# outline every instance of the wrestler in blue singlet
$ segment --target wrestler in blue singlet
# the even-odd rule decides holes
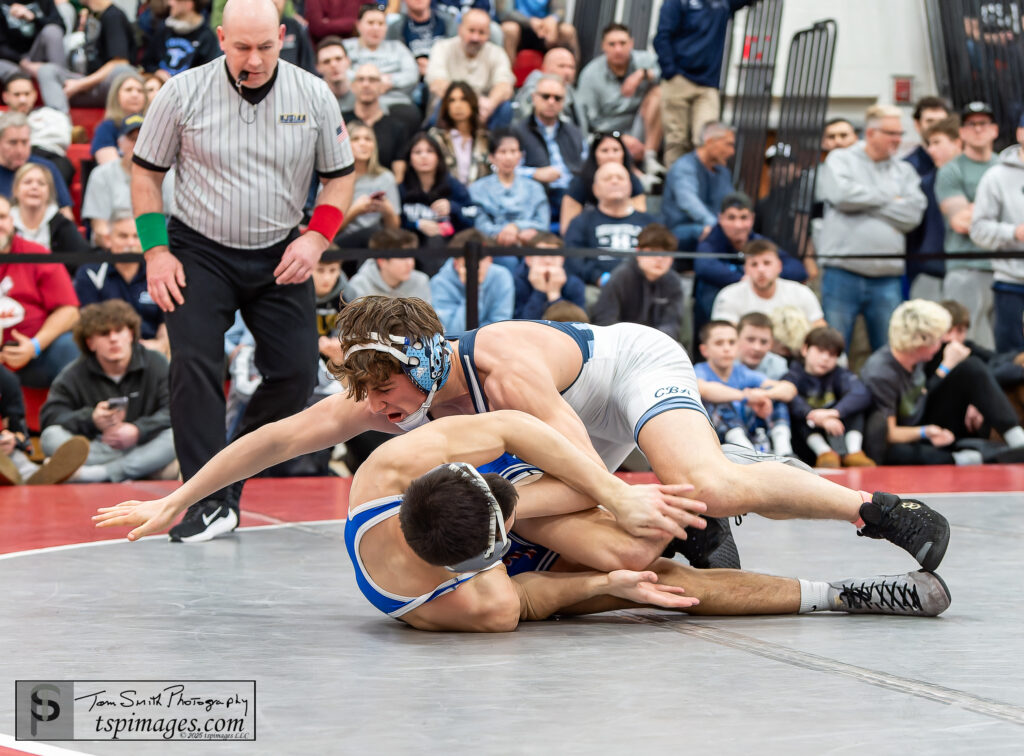
[[[350,512],[345,527],[345,543],[354,568],[358,587],[365,597],[378,609],[392,617],[397,618],[455,589],[462,583],[475,577],[479,572],[461,573],[440,584],[431,592],[415,597],[407,597],[392,593],[375,584],[366,571],[359,554],[359,544],[364,534],[381,522],[399,513],[403,496],[394,495],[364,503]],[[496,562],[487,570],[504,562],[509,575],[532,571],[545,571],[558,559],[558,553],[510,534],[512,546],[501,562]],[[477,468],[481,474],[497,473],[513,484],[532,476],[542,474],[541,470],[509,454],[504,454],[497,459]]]

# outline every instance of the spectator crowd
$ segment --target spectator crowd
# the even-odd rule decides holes
[[[971,102],[957,112],[938,96],[921,98],[911,115],[920,144],[906,157],[903,110],[877,104],[866,111],[861,129],[844,118],[823,125],[821,164],[812,169],[816,203],[807,247],[788,250],[756,231],[762,201],[734,190],[735,129],[718,120],[723,44],[731,15],[751,2],[662,3],[652,50],[637,49],[629,27],[613,22],[600,31],[595,57],[580,67],[580,42],[560,0],[397,0],[376,4],[331,0],[274,0],[283,25],[282,60],[323,77],[347,125],[355,163],[355,196],[334,242],[338,249],[409,249],[410,256],[320,263],[314,276],[322,376],[310,402],[336,391],[325,366],[340,357],[334,322],[343,303],[363,295],[416,296],[432,302],[450,334],[466,329],[466,245],[485,248],[478,269],[480,325],[513,318],[642,323],[663,331],[691,350],[706,407],[722,441],[798,457],[819,467],[1024,461],[1024,259],[992,257],[991,252],[1024,252],[1024,117],[1009,148],[996,152],[999,129],[986,102]],[[86,1],[80,13],[66,0],[0,1],[0,67],[6,111],[0,114],[0,255],[55,252],[83,253],[82,264],[15,264],[0,256],[0,414],[0,483],[120,480],[175,475],[167,386],[169,350],[162,312],[148,295],[144,263],[87,262],[88,251],[141,252],[131,205],[131,156],[150,103],[170,77],[217,59],[222,0]],[[253,366],[253,340],[240,316],[225,338],[225,376],[230,379],[228,437],[260,378]],[[38,418],[41,452],[28,460],[22,389],[49,390]],[[291,467],[292,474],[326,473],[326,458]],[[173,168],[163,186],[165,207],[173,214]],[[867,348],[854,354],[858,318],[864,322]],[[83,108],[103,108],[103,117],[78,123]],[[73,146],[87,143],[88,159],[72,159]],[[318,186],[310,176],[310,209]]]

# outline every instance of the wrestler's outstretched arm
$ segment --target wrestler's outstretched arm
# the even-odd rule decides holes
[[[681,587],[660,584],[657,574],[652,571],[637,572],[622,570],[609,573],[586,572],[568,573],[526,573],[510,578],[501,566],[481,574],[461,585],[459,589],[419,608],[402,619],[418,629],[438,631],[487,632],[509,632],[516,629],[520,621],[544,620],[568,607],[580,607],[590,600],[606,597],[632,602],[633,606],[642,605],[681,610],[689,609],[699,603],[696,598],[686,596]]]
[[[93,518],[97,527],[134,526],[127,538],[132,541],[167,528],[181,512],[194,503],[230,484],[253,475],[278,463],[337,444],[367,430],[395,431],[396,427],[370,412],[367,402],[356,402],[343,393],[333,395],[294,415],[266,425],[236,440],[216,455],[191,479],[166,497],[148,501],[126,501],[112,507],[101,507]]]
[[[443,463],[460,461],[479,466],[509,452],[552,475],[609,510],[625,530],[637,536],[659,535],[664,532],[684,539],[686,526],[704,524],[698,515],[706,510],[704,503],[686,498],[690,487],[685,485],[665,485],[631,486],[608,472],[599,462],[584,454],[556,430],[535,417],[519,411],[502,410],[478,415],[446,417],[391,440],[374,451],[356,474],[350,496],[352,502],[364,502],[403,491],[414,478]],[[520,517],[533,517],[552,513],[548,511],[517,511]]]

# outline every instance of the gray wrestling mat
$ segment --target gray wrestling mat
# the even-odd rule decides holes
[[[14,736],[13,680],[257,680],[256,742],[62,742],[54,753],[123,754],[525,754],[540,753],[832,754],[1020,753],[1024,747],[1024,610],[1019,599],[1024,553],[1024,511],[1019,494],[928,495],[954,524],[952,542],[940,571],[954,596],[946,615],[930,620],[828,614],[798,617],[696,618],[644,610],[524,625],[514,634],[483,636],[419,633],[381,615],[358,594],[337,522],[249,530],[201,546],[171,545],[161,538],[136,543],[103,543],[0,558],[5,610],[1,613],[0,734]],[[750,516],[735,532],[745,566],[765,572],[828,579],[906,571],[914,566],[910,557],[889,544],[855,537],[852,527],[831,523],[778,523]],[[36,754],[38,745],[7,739],[1,743]]]

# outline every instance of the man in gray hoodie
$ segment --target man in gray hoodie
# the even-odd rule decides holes
[[[905,266],[905,234],[919,225],[927,204],[918,175],[909,164],[895,158],[904,134],[900,109],[875,105],[866,111],[865,139],[850,147],[830,152],[819,175],[820,195],[826,204],[817,255],[823,264],[822,297],[826,320],[850,342],[857,314],[863,314],[873,351],[886,344],[890,316],[902,299],[901,277]],[[877,255],[876,259],[849,259],[855,255]]]
[[[418,297],[430,304],[431,298],[429,278],[425,273],[414,269],[415,261],[413,257],[397,258],[370,258],[365,261],[346,286],[343,297],[346,302],[368,295],[380,295],[396,297]],[[372,236],[369,243],[369,249],[417,249],[419,245],[418,238],[412,232],[401,229],[383,229]]]
[[[1018,144],[1008,148],[1001,153],[998,164],[990,168],[983,176],[978,186],[970,229],[970,239],[982,248],[999,251],[1024,252],[1024,116],[1022,116],[1016,132]],[[993,288],[995,311],[994,337],[997,352],[1019,351],[1024,349],[1024,259],[997,259],[992,261],[994,276]]]

